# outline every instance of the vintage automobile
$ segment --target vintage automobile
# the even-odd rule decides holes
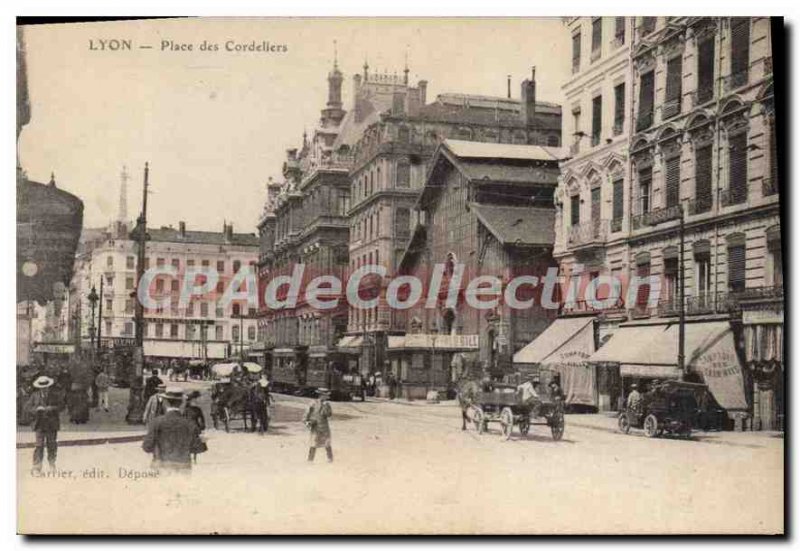
[[[618,415],[618,427],[621,432],[628,434],[632,428],[641,428],[648,437],[662,436],[664,433],[689,438],[698,420],[700,412],[699,403],[702,397],[709,389],[703,384],[671,380],[656,384],[647,392],[642,395],[641,401],[637,407],[627,408]]]

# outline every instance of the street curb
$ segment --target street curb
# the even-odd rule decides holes
[[[136,434],[138,435],[109,437],[87,438],[71,440],[58,441],[58,446],[61,447],[99,445],[117,443],[127,443],[141,441],[144,439],[145,434]],[[16,449],[27,449],[36,447],[34,442],[18,443],[16,445]]]

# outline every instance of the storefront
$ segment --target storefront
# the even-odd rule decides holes
[[[361,355],[361,350],[363,343],[363,336],[349,335],[341,338],[337,345],[337,349],[343,356],[347,364],[347,372],[354,373],[360,372],[360,364],[359,360]]]
[[[714,399],[740,427],[749,410],[745,392],[745,376],[736,351],[733,331],[728,321],[698,321],[685,323],[685,355],[686,373],[681,372],[677,364],[679,335],[679,323],[635,324],[623,324],[602,348],[596,352],[588,359],[589,363],[618,365],[623,383],[619,401],[623,402],[634,382],[646,386],[654,380],[675,379],[687,379],[705,383]]]
[[[410,399],[425,399],[429,390],[443,392],[452,391],[457,374],[453,369],[453,360],[456,355],[466,353],[478,353],[479,341],[478,335],[409,334],[404,336],[388,336],[387,351],[391,373],[398,382],[399,397]],[[382,375],[385,382],[387,374]]]
[[[564,394],[566,403],[572,405],[595,407],[604,410],[611,409],[612,395],[605,386],[601,389],[598,385],[598,370],[605,370],[604,366],[593,366],[585,363],[596,349],[595,316],[567,317],[557,319],[532,342],[517,352],[513,358],[514,368],[524,377],[537,375],[544,386],[553,380],[558,380]]]
[[[785,398],[783,307],[782,302],[771,308],[758,307],[742,304],[742,323],[746,366],[752,376],[753,430],[784,430]]]

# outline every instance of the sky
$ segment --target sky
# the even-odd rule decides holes
[[[327,74],[333,63],[335,40],[340,70],[344,73],[343,99],[346,110],[351,106],[353,73],[360,72],[366,57],[372,72],[401,73],[407,55],[411,82],[427,79],[429,103],[438,93],[453,92],[506,96],[507,74],[512,77],[512,97],[519,98],[521,81],[536,67],[538,99],[563,104],[561,86],[569,76],[569,34],[559,18],[342,19],[197,18],[187,19],[66,24],[25,27],[32,119],[20,135],[18,150],[22,166],[33,181],[48,182],[52,171],[58,186],[83,198],[85,227],[104,226],[117,217],[121,167],[126,166],[131,178],[128,183],[128,218],[133,220],[140,210],[144,162],[150,162],[149,226],[174,225],[185,220],[188,229],[221,230],[224,222],[233,223],[235,231],[254,232],[264,203],[269,176],[279,180],[286,149],[300,145],[304,128],[312,133],[327,98]],[[285,45],[286,52],[226,52],[227,42]],[[131,40],[132,50],[103,49],[110,39]],[[218,45],[218,51],[199,50],[203,41]],[[174,49],[180,44],[193,46],[192,51]],[[172,42],[162,50],[162,41]]]

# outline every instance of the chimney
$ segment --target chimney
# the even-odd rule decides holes
[[[533,66],[532,71],[531,80],[523,80],[521,87],[521,107],[520,112],[523,123],[530,127],[535,126],[536,106],[536,93],[535,70]]]
[[[427,85],[428,84],[427,80],[418,80],[418,85],[420,101],[420,105],[422,106],[426,105],[426,101]]]
[[[225,227],[224,234],[225,240],[229,243],[233,241],[233,224],[227,224]]]
[[[186,226],[185,221],[179,221],[179,231],[181,239],[186,237]]]

